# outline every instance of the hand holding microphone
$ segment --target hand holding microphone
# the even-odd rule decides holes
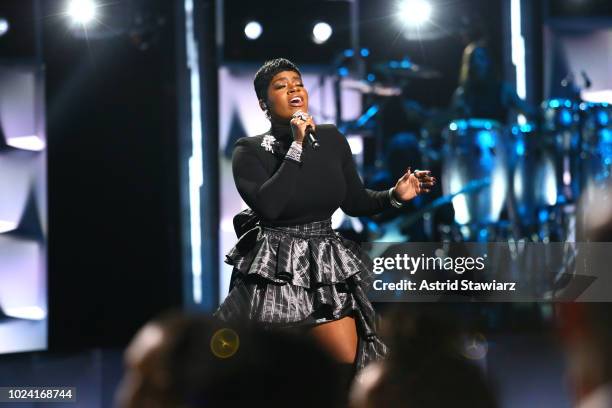
[[[296,141],[301,144],[306,137],[308,141],[313,148],[313,149],[317,149],[320,145],[317,139],[315,130],[316,126],[311,116],[303,111],[299,110],[294,113],[290,122],[294,139]]]

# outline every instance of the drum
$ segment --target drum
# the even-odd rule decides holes
[[[497,121],[485,119],[459,119],[451,122],[443,132],[444,145],[442,149],[442,188],[445,195],[453,195],[452,201],[455,212],[455,222],[460,225],[476,224],[481,225],[493,224],[498,222],[507,196],[507,179],[508,175],[502,138],[502,125]]]
[[[612,105],[607,103],[581,103],[580,108],[583,113],[583,123],[582,130],[583,140],[581,157],[583,165],[583,183],[586,185],[598,186],[603,184],[609,179],[612,165]]]
[[[524,226],[531,226],[539,224],[538,213],[543,208],[555,205],[557,201],[557,182],[554,157],[550,150],[546,148],[546,144],[535,123],[520,124],[510,125],[508,139],[510,146],[508,150],[511,176],[510,181],[511,185],[510,192],[518,223]]]
[[[581,112],[578,103],[568,99],[549,99],[541,103],[542,135],[544,146],[554,163],[557,183],[557,190],[558,194],[557,201],[562,202],[575,202],[579,196],[581,189],[581,168],[580,161],[581,145],[580,122]]]
[[[578,129],[580,122],[580,110],[578,104],[571,100],[567,99],[549,99],[542,102],[541,106],[543,130],[547,132],[557,132],[561,130],[574,129]]]

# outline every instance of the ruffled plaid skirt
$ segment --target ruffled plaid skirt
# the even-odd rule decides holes
[[[284,227],[262,225],[244,234],[226,256],[226,263],[234,266],[228,296],[213,315],[224,321],[247,319],[271,328],[306,328],[352,315],[356,321],[358,340],[356,366],[359,370],[373,361],[385,358],[388,353],[387,347],[376,334],[378,324],[377,317],[371,303],[366,295],[367,287],[371,282],[373,275],[362,258],[362,249],[354,242],[343,238],[331,228],[331,219],[304,224]]]

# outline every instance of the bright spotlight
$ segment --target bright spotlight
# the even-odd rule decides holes
[[[72,19],[76,23],[80,24],[85,25],[89,23],[94,19],[96,12],[96,3],[92,0],[71,0],[69,4],[67,13]]]
[[[323,22],[319,22],[314,25],[313,30],[313,41],[318,44],[322,44],[326,42],[331,36],[333,32],[332,27],[327,23]]]
[[[251,40],[255,40],[255,39],[259,38],[262,33],[263,30],[261,24],[255,21],[250,21],[245,25],[244,32],[247,38]]]
[[[10,27],[9,23],[8,22],[5,18],[0,17],[0,36],[2,36],[7,33]]]
[[[400,5],[400,10],[399,17],[404,24],[416,26],[424,24],[430,19],[432,12],[432,7],[426,0],[404,0]]]

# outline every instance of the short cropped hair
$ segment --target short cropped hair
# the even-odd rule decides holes
[[[254,87],[258,100],[266,100],[267,96],[267,89],[273,77],[279,73],[285,71],[293,71],[301,76],[301,73],[295,64],[287,59],[283,58],[277,58],[275,59],[266,61],[259,69],[256,74],[254,80]]]

